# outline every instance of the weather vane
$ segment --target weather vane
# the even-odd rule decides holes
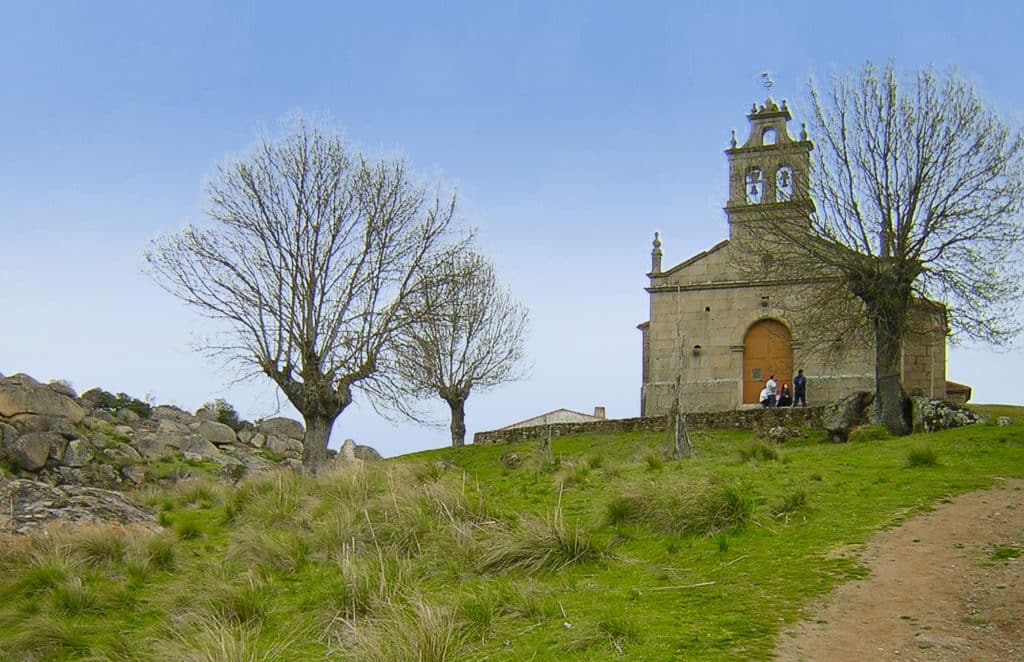
[[[771,87],[773,86],[774,82],[771,77],[771,73],[769,71],[765,71],[761,73],[761,79],[762,77],[764,87],[770,92]]]

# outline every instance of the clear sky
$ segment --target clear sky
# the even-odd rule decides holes
[[[289,2],[7,2],[0,8],[0,373],[69,380],[80,393],[96,385],[192,410],[211,398],[226,397],[247,419],[275,414],[279,399],[267,380],[236,384],[232,376],[192,349],[194,337],[210,332],[207,324],[141,273],[142,253],[153,236],[204,220],[202,186],[220,161],[244,153],[257,135],[296,111],[331,119],[355,146],[374,154],[404,155],[421,175],[458,187],[465,223],[479,227],[479,242],[503,278],[532,310],[531,378],[469,399],[469,435],[562,407],[588,412],[602,404],[614,418],[640,415],[640,334],[634,326],[647,319],[646,279],[653,231],[662,231],[667,268],[725,238],[726,161],[723,153],[734,127],[743,138],[750,103],[764,99],[759,72],[772,71],[775,99],[788,98],[798,123],[808,77],[893,59],[903,69],[956,66],[1002,113],[1019,118],[1024,99],[1020,36],[1024,10],[1019,2],[846,2],[827,9],[822,2]],[[948,378],[973,385],[975,402],[1024,403],[1022,354],[966,345],[950,351]],[[447,430],[384,423],[366,403],[356,403],[337,419],[332,446],[349,437],[391,455],[448,444]]]

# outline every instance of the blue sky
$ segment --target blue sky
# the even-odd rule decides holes
[[[764,97],[759,72],[773,72],[775,99],[788,98],[798,123],[808,78],[892,58],[903,69],[956,66],[1002,113],[1019,118],[1024,99],[1019,40],[1024,11],[1019,3],[861,2],[826,8],[819,2],[440,3],[83,2],[0,3],[0,312],[0,373],[69,379],[80,392],[96,385],[194,409],[207,400],[224,396],[249,418],[274,414],[279,399],[266,381],[241,383],[191,348],[193,337],[211,332],[207,324],[141,273],[142,253],[152,237],[204,219],[202,185],[222,160],[244,153],[259,130],[274,130],[287,115],[299,112],[330,119],[355,146],[374,154],[404,155],[421,175],[458,188],[464,217],[508,284],[532,308],[531,379],[470,398],[467,421],[470,434],[562,407],[586,411],[603,404],[613,418],[639,415],[640,335],[634,326],[647,318],[646,274],[653,231],[662,231],[667,266],[725,239],[726,162],[723,154],[732,128],[744,137],[749,106]],[[1024,372],[1021,354],[968,345],[951,350],[948,378],[974,385],[976,402],[1024,403],[1016,378]],[[332,446],[349,437],[391,455],[447,444],[447,431],[383,422],[366,403],[356,403],[337,420]]]

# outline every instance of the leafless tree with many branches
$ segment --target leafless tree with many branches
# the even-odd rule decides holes
[[[433,311],[406,328],[403,338],[399,371],[403,381],[413,393],[425,398],[438,396],[447,403],[451,411],[450,427],[452,446],[459,447],[465,444],[465,406],[471,392],[485,390],[523,377],[523,364],[528,323],[528,310],[511,296],[510,292],[500,284],[489,261],[477,253],[467,251],[448,266],[451,277],[445,278],[439,288],[424,293],[426,300],[416,306]]]
[[[401,397],[392,391],[396,341],[406,328],[431,312],[420,307],[437,301],[425,294],[438,290],[447,265],[469,240],[457,229],[455,193],[443,195],[415,182],[403,160],[372,160],[348,149],[338,136],[300,119],[279,139],[262,138],[248,156],[220,166],[216,177],[206,186],[212,227],[192,227],[155,239],[146,254],[149,272],[162,287],[206,316],[227,322],[230,331],[204,348],[272,379],[301,414],[306,426],[302,463],[313,470],[324,458],[334,420],[353,400],[353,389],[363,390],[374,402]]]

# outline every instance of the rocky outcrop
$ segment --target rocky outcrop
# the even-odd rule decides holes
[[[845,443],[849,438],[849,434],[851,429],[866,422],[868,418],[869,408],[874,399],[874,395],[870,392],[862,391],[853,393],[826,406],[821,417],[822,425],[828,433],[830,441],[834,443]]]
[[[280,417],[277,417],[264,420],[258,425],[257,430],[268,437],[274,436],[302,441],[305,435],[305,431],[303,425],[299,422],[291,419]]]
[[[236,433],[230,426],[211,420],[200,420],[189,426],[198,436],[212,444],[220,445],[229,444],[234,444],[237,440]]]
[[[949,401],[942,400],[925,397],[911,397],[913,432],[932,432],[974,424],[980,420],[979,416],[966,407]]]
[[[118,492],[104,489],[71,485],[54,486],[38,481],[20,479],[10,480],[0,480],[0,533],[22,535],[34,533],[47,525],[58,522],[71,525],[92,524],[112,524],[141,526],[155,531],[159,529],[155,513],[149,509],[134,503]]]
[[[73,424],[80,423],[85,416],[85,410],[71,397],[67,396],[67,390],[59,385],[55,388],[41,384],[27,375],[19,374],[10,377],[0,378],[0,416],[14,422],[33,422],[37,428],[39,419],[62,418]]]
[[[346,438],[339,449],[337,459],[342,462],[361,461],[370,461],[383,459],[377,451],[371,447],[356,444],[354,440]]]
[[[41,480],[51,484],[115,489],[140,485],[148,481],[166,482],[195,476],[196,464],[175,470],[173,460],[205,464],[204,471],[217,473],[231,483],[243,476],[282,467],[301,468],[304,430],[300,422],[279,416],[262,422],[258,428],[237,432],[229,426],[212,419],[205,408],[196,417],[169,404],[153,407],[124,394],[114,395],[100,389],[90,389],[76,401],[73,389],[62,383],[43,385],[25,374],[0,379],[0,460],[19,478]],[[353,446],[352,457],[375,460],[381,457],[373,448]]]

